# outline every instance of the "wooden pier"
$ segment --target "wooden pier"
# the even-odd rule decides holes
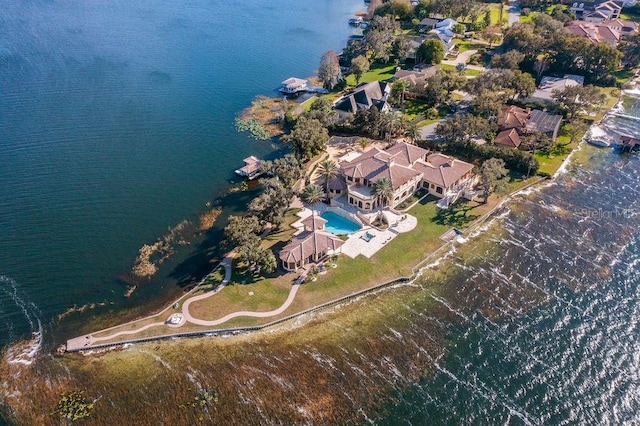
[[[633,152],[640,151],[640,139],[634,138],[627,136],[622,136],[621,139],[621,143],[616,147],[622,152]]]

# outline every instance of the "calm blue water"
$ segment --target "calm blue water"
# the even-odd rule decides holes
[[[336,235],[346,235],[351,234],[361,229],[360,225],[337,214],[329,211],[322,213],[321,217],[322,217],[328,221],[325,225],[325,230]]]
[[[255,94],[271,94],[287,76],[312,76],[323,51],[343,48],[350,31],[346,20],[362,3],[356,0],[208,1],[75,1],[5,1],[0,8],[0,345],[34,330],[35,317],[48,325],[53,317],[75,305],[107,301],[114,309],[123,306],[126,286],[116,278],[130,268],[139,248],[163,235],[168,228],[204,209],[206,203],[229,189],[234,171],[249,154],[267,158],[275,149],[271,143],[254,141],[234,131],[234,114],[249,105]],[[150,296],[175,291],[175,280],[167,278],[171,271],[166,271],[126,302],[134,307]],[[178,254],[187,256],[189,248]]]

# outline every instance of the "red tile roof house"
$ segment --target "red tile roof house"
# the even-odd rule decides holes
[[[284,248],[280,251],[279,256],[283,268],[288,271],[294,271],[311,263],[318,262],[327,256],[339,253],[344,241],[338,237],[323,230],[327,221],[314,213],[302,221],[304,228],[300,233],[294,236]]]
[[[546,135],[554,141],[556,141],[563,116],[550,114],[545,111],[525,109],[515,106],[504,106],[501,110],[498,116],[498,125],[500,130],[494,142],[496,145],[508,147],[516,147],[520,146],[520,135],[533,132],[539,132]],[[514,134],[513,130],[517,131],[517,138]]]
[[[565,30],[575,35],[588,38],[591,42],[596,43],[605,42],[610,44],[615,47],[619,42],[621,37],[620,33],[613,28],[603,23],[598,23],[579,21],[571,21],[565,28]]]
[[[340,165],[342,178],[347,183],[346,195],[347,203],[364,211],[371,211],[379,207],[371,184],[384,177],[391,181],[393,189],[393,195],[390,207],[394,207],[409,197],[420,188],[427,188],[432,195],[441,198],[461,186],[473,184],[473,165],[441,154],[432,154],[427,157],[428,151],[416,146],[402,142],[384,150],[373,148],[348,161],[343,161]]]
[[[520,146],[521,142],[520,136],[515,128],[510,129],[501,131],[496,136],[494,142],[495,145],[502,146],[510,148],[517,148]]]

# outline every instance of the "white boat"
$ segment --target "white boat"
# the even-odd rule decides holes
[[[588,143],[599,147],[610,147],[611,145],[610,143],[603,140],[595,139],[588,139]]]
[[[357,16],[359,17],[350,18],[348,22],[349,22],[350,25],[356,26],[360,26],[363,22],[363,21],[362,17]]]

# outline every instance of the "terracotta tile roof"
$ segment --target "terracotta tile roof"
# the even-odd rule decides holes
[[[513,148],[517,148],[521,143],[520,137],[517,131],[513,128],[511,129],[502,131],[495,137],[494,144],[497,145],[504,146]]]
[[[426,155],[427,151],[419,147],[404,143],[399,143],[384,151],[374,148],[347,162],[342,162],[340,166],[343,174],[354,179],[359,178],[374,182],[382,178],[388,178],[391,182],[394,190],[398,188],[419,174],[414,170],[410,166],[421,158]]]
[[[420,159],[424,159],[428,152],[428,151],[420,147],[403,142],[398,143],[387,149],[385,151],[394,157],[395,162],[402,165],[409,166],[416,162],[416,161]]]
[[[473,165],[443,154],[437,153],[427,156],[427,162],[419,162],[414,165],[414,169],[423,173],[423,180],[445,188],[448,188],[473,169]]]
[[[301,221],[304,226],[304,229],[308,231],[315,230],[323,230],[327,220],[318,215],[314,213]]]
[[[289,263],[297,262],[308,258],[311,256],[326,252],[328,250],[335,250],[341,247],[345,242],[338,237],[325,231],[316,230],[314,231],[306,231],[296,236],[280,251],[279,256],[282,261]]]
[[[364,178],[369,179],[373,176],[379,173],[379,169],[386,167],[391,156],[387,153],[377,148],[372,148],[350,161],[341,162],[340,166],[344,175],[353,178]]]
[[[342,177],[337,177],[330,180],[329,181],[327,185],[328,189],[333,190],[343,190],[347,188],[347,185],[345,181]]]
[[[504,106],[501,110],[498,116],[498,125],[501,129],[518,128],[522,128],[525,126],[528,119],[530,115],[530,110],[521,108],[516,106]]]
[[[391,181],[393,189],[396,190],[406,183],[420,175],[420,172],[415,170],[415,169],[397,164],[392,164],[382,169],[374,176],[369,179],[372,183],[385,177]]]
[[[585,37],[594,43],[598,43],[604,41],[616,45],[620,38],[620,33],[606,24],[580,21],[572,21],[564,28],[568,31],[575,35]]]

